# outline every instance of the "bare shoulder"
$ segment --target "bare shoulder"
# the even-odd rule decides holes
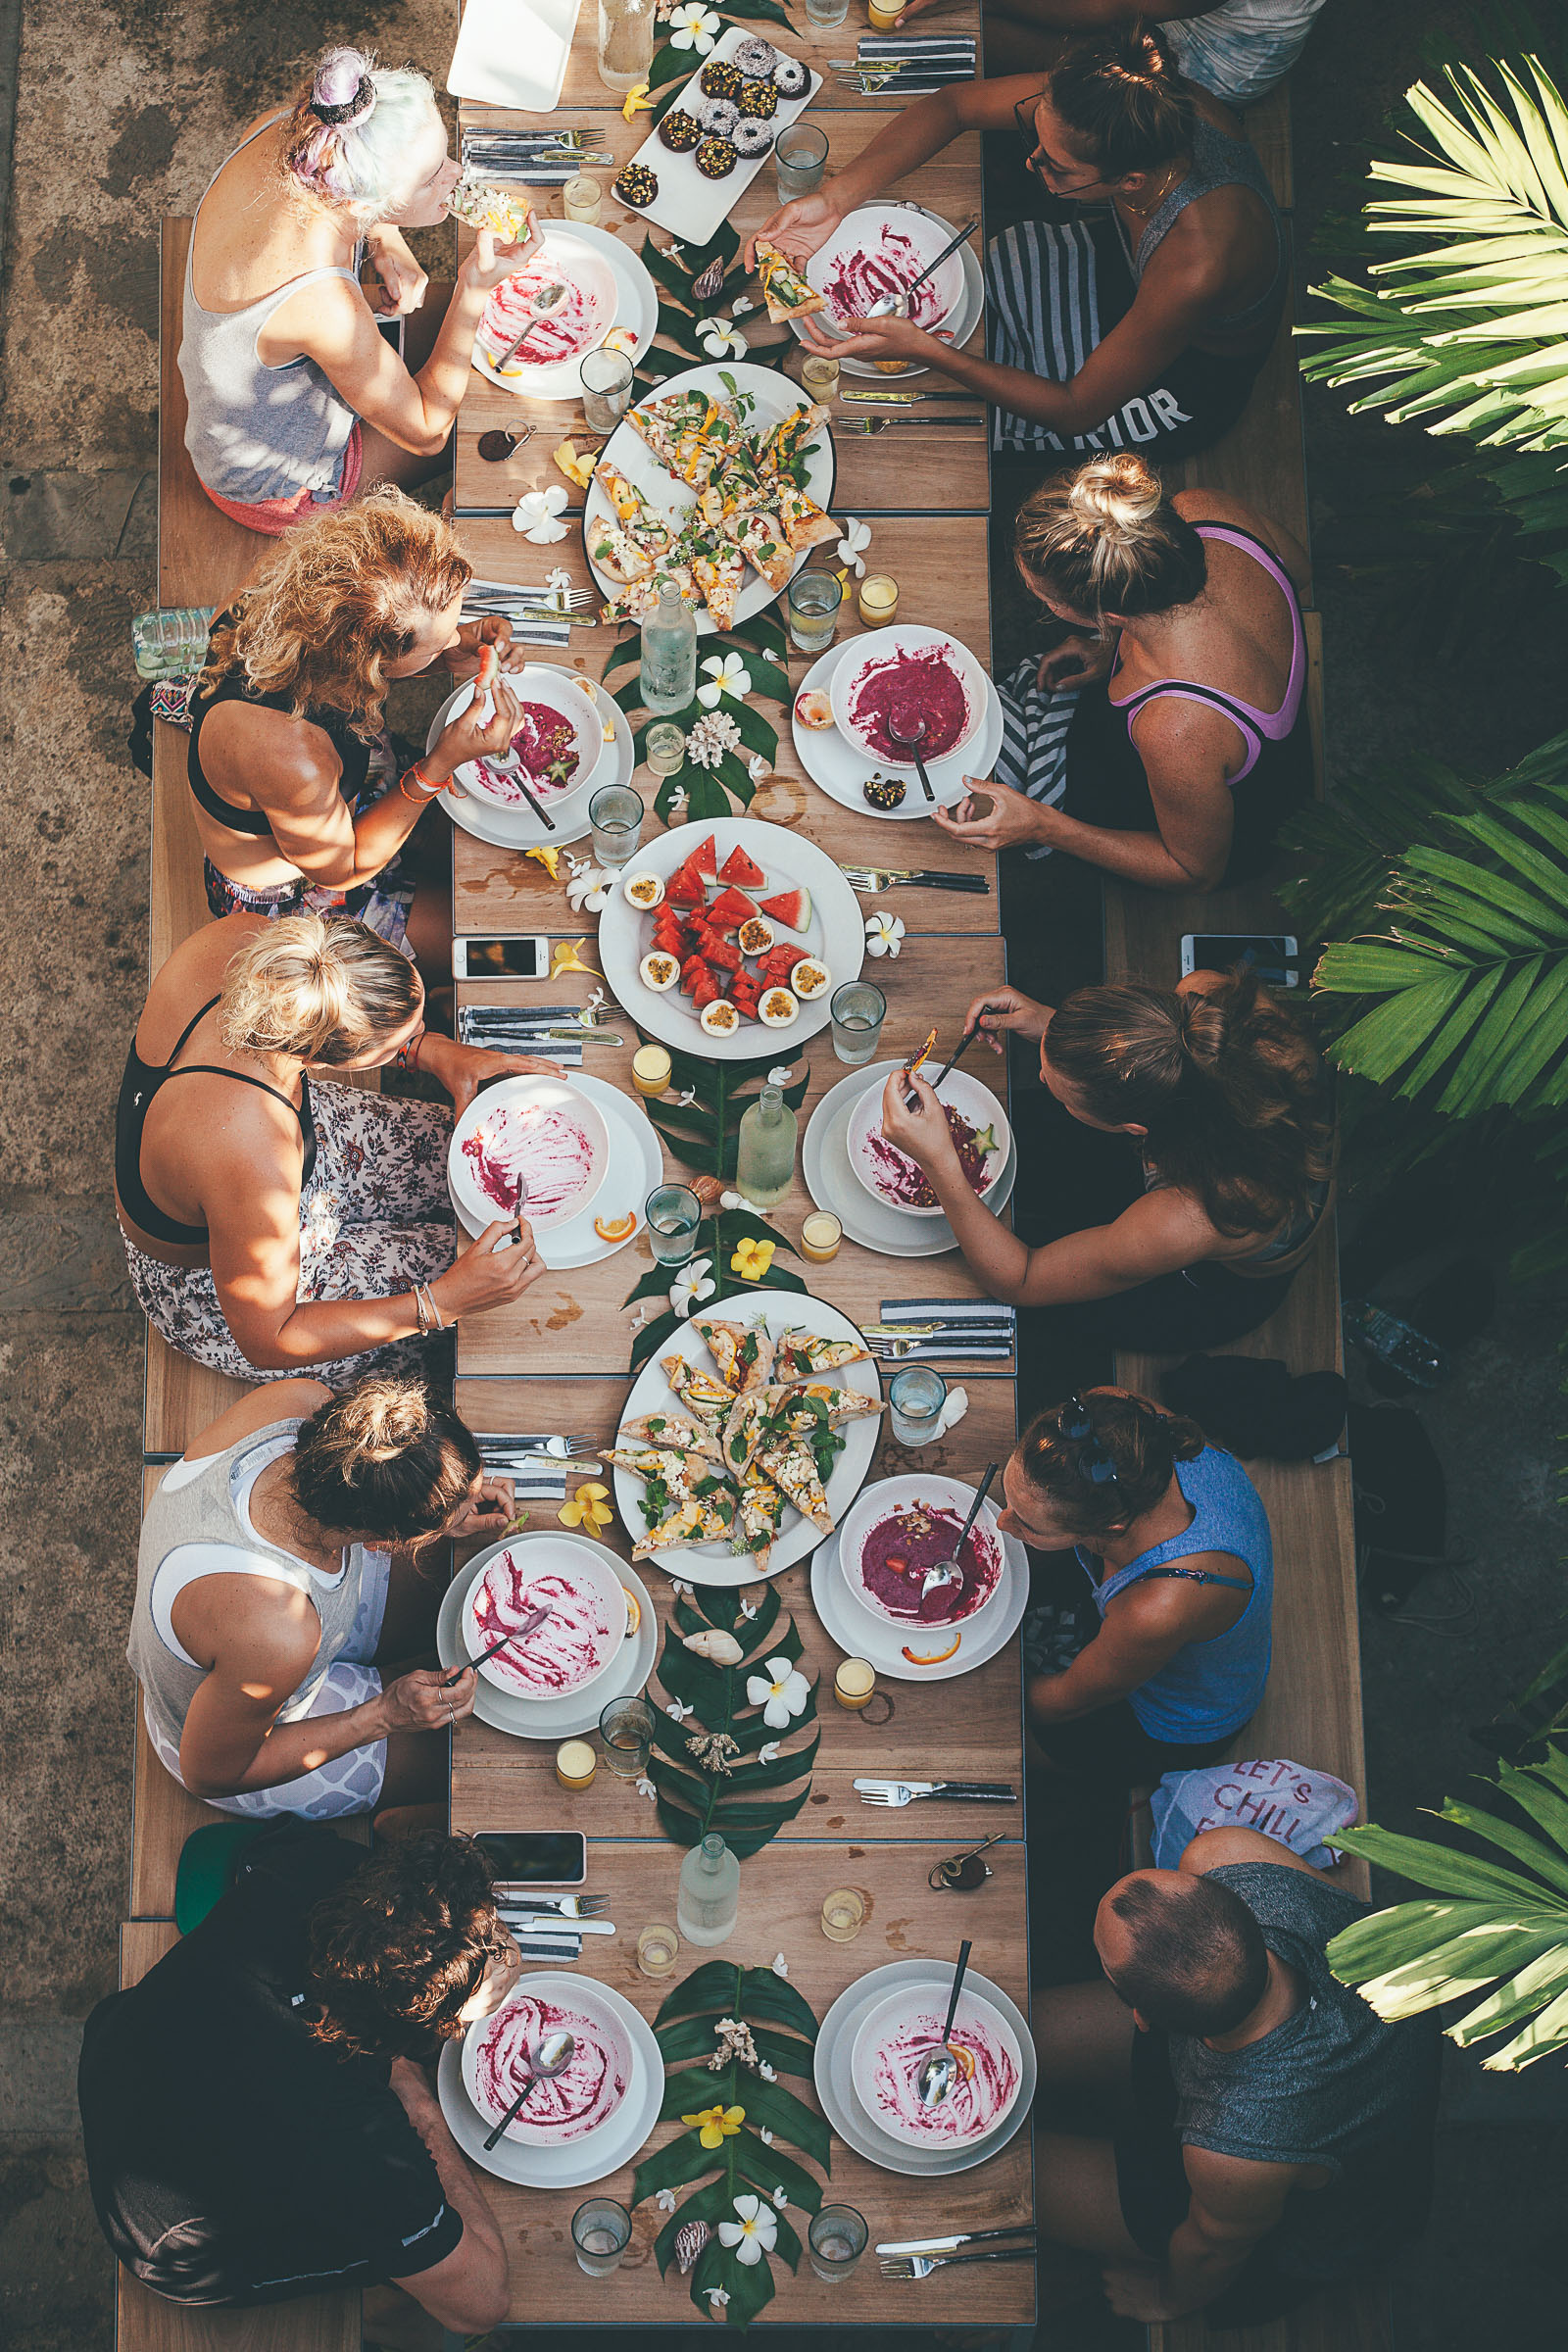
[[[253,702],[232,699],[217,705],[203,725],[202,747],[208,766],[230,771],[260,800],[281,799],[291,805],[308,805],[336,789],[342,763],[323,728],[308,720]]]
[[[285,1420],[306,1419],[334,1394],[320,1381],[305,1378],[262,1384],[229,1407],[202,1433],[185,1451],[186,1461],[210,1458],[238,1444],[257,1429]]]
[[[1334,1883],[1279,1841],[1254,1831],[1239,1828],[1222,1828],[1200,1832],[1185,1847],[1178,1868],[1189,1875],[1201,1876],[1220,1868],[1258,1863],[1281,1866],[1329,1884]]]

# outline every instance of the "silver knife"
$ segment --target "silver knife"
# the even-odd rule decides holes
[[[498,1902],[497,1909],[500,1915],[511,1927],[527,1930],[530,1949],[536,1932],[543,1931],[547,1936],[557,1931],[560,1916],[525,1912],[514,1912],[504,1902]],[[598,1919],[574,1921],[572,1929],[574,1935],[615,1935],[618,1931],[614,1924]]]
[[[1002,2228],[920,2238],[912,2240],[878,2243],[873,2250],[879,2255],[890,2255],[948,2252],[969,2244],[1034,2234],[1038,2225],[1032,2222]]]

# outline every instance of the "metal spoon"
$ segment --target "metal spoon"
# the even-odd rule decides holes
[[[945,260],[957,249],[978,224],[978,216],[968,220],[931,263],[902,293],[885,295],[870,306],[864,316],[873,318],[892,315],[908,316],[913,295],[930,278]]]
[[[923,1579],[921,1595],[922,1607],[927,1596],[963,1581],[961,1553],[1000,1466],[993,1461],[988,1467],[956,1544],[954,1556],[934,1564]]]
[[[960,1947],[940,2046],[932,2050],[922,2063],[916,2081],[917,2094],[923,2106],[936,2106],[943,2102],[948,2095],[958,2069],[958,2060],[950,2041],[960,1990],[972,1947],[970,1939],[964,1939]]]
[[[552,2079],[564,2071],[575,2054],[576,2038],[570,2032],[559,2030],[544,2036],[529,2056],[529,2079],[483,2143],[486,2153],[494,2148],[538,2082]]]
[[[568,289],[564,281],[557,281],[543,288],[532,298],[528,317],[523,326],[508,348],[494,364],[497,373],[502,373],[540,319],[556,308],[564,297]]]
[[[935,802],[934,791],[918,749],[928,730],[928,723],[924,717],[919,718],[914,732],[903,732],[896,718],[890,713],[887,722],[888,737],[902,750],[907,750],[910,754],[926,798]]]

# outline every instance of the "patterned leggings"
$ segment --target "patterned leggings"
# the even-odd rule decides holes
[[[299,1301],[362,1299],[394,1296],[450,1268],[455,1255],[455,1219],[444,1177],[453,1117],[448,1108],[391,1098],[345,1085],[317,1082],[311,1087],[318,1145],[316,1165],[300,1200]],[[247,1382],[297,1377],[302,1367],[261,1369],[246,1359],[226,1324],[210,1268],[171,1267],[124,1242],[132,1286],[147,1318],[172,1348],[219,1371]],[[413,1338],[311,1367],[332,1387],[348,1387],[368,1369],[425,1371],[429,1343]]]

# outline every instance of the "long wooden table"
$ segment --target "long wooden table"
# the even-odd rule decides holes
[[[779,1950],[819,2019],[844,1988],[885,1962],[924,1953],[946,1960],[970,1936],[975,1965],[1028,2008],[1027,1922],[1022,1811],[974,1804],[886,1811],[862,1805],[850,1784],[861,1772],[1024,1781],[1018,1642],[957,1684],[878,1684],[893,1699],[892,1718],[873,1724],[835,1705],[830,1687],[840,1652],[813,1614],[805,1562],[776,1580],[805,1643],[804,1670],[819,1678],[820,1740],[808,1806],[766,1849],[743,1865],[740,1921],[723,1956],[767,1966]],[[900,914],[907,929],[902,956],[865,966],[889,998],[881,1054],[908,1055],[934,1023],[953,1045],[968,1003],[1005,975],[995,859],[953,844],[932,824],[888,825],[840,808],[811,786],[793,752],[787,712],[764,707],[781,727],[780,757],[749,813],[806,834],[833,858],[980,871],[992,886],[984,897],[903,888],[862,905]],[[902,430],[864,439],[837,433],[835,514],[871,522],[867,564],[900,579],[902,619],[950,627],[989,664],[988,463],[981,431]],[[643,1238],[595,1266],[545,1276],[514,1308],[471,1320],[460,1330],[458,1402],[469,1424],[489,1430],[569,1428],[609,1441],[624,1408],[632,1316],[622,1302],[652,1260]],[[635,1936],[649,1919],[672,1917],[680,1852],[660,1835],[648,1802],[605,1771],[575,1796],[554,1779],[553,1743],[521,1741],[468,1721],[453,1742],[452,1822],[460,1830],[578,1827],[590,1838],[589,1886],[607,1894],[620,1934],[589,1943],[582,1964],[652,2017],[664,1991],[635,1970]],[[536,2191],[486,2182],[513,2257],[514,2323],[691,2325],[685,2281],[660,2278],[652,2244],[663,2218],[651,2204],[635,2210],[631,2251],[612,2279],[589,2285],[570,2255],[569,2215],[586,2191]],[[539,582],[559,564],[589,585],[579,530],[546,549],[514,534],[507,513],[522,490],[561,480],[550,453],[580,414],[571,403],[537,406],[535,437],[499,466],[477,459],[477,433],[514,417],[518,404],[475,376],[459,428],[456,510],[464,544],[481,577]],[[830,2290],[773,2259],[778,2293],[760,2325],[947,2327],[984,2317],[1022,2344],[1036,2322],[1035,2273],[1029,2264],[938,2274],[919,2287],[888,2283],[869,2255],[847,2285]],[[1029,2131],[982,2167],[939,2180],[912,2179],[868,2165],[835,2138],[827,2196],[858,2207],[877,2238],[1022,2221],[1033,2211]],[[454,930],[526,930],[593,944],[593,929],[537,864],[456,833]],[[825,1268],[791,1259],[815,1291],[863,1323],[895,1298],[983,1296],[958,1254],[901,1261],[846,1244]],[[885,1431],[871,1474],[882,1478],[917,1463],[969,1480],[1009,1448],[1017,1426],[1011,1364],[947,1369],[970,1396],[969,1414],[938,1446],[911,1457]],[[890,109],[840,89],[826,62],[853,49],[858,20],[825,33],[792,32],[786,43],[830,76],[816,103],[831,137],[830,169],[858,152]],[[593,70],[593,11],[583,9],[560,118],[591,117],[619,163],[642,141],[647,118],[625,126]],[[906,191],[956,220],[980,209],[979,142],[962,141]],[[990,1883],[972,1898],[933,1893],[926,1880],[933,1859],[1003,1827]],[[605,1021],[625,1043],[587,1040],[582,1067],[626,1091],[636,1029],[612,1004]],[[854,1944],[834,1945],[820,1934],[820,1901],[837,1885],[856,1885],[867,1899],[867,1923]],[[842,1073],[825,1032],[788,1057],[809,1073],[802,1125]],[[568,663],[585,677],[603,676],[615,637],[604,629],[574,635]],[[459,988],[459,1003],[547,1001],[538,985],[475,983]],[[774,203],[768,169],[735,210],[737,227],[756,227]],[[810,1203],[799,1169],[773,1219],[791,1241]],[[639,249],[648,225],[608,199],[603,222]],[[548,984],[549,1003],[584,1003],[595,978],[572,973]],[[965,0],[941,12],[941,29],[978,30],[978,8]],[[668,1579],[645,1571],[662,1620],[671,1604]],[[601,2186],[628,2200],[632,2166]],[[616,1525],[605,1539],[626,1555],[631,1540]],[[510,119],[465,106],[464,122]],[[559,214],[559,195],[538,190],[540,211]],[[859,627],[848,603],[840,636]],[[760,336],[758,359],[779,355]]]

